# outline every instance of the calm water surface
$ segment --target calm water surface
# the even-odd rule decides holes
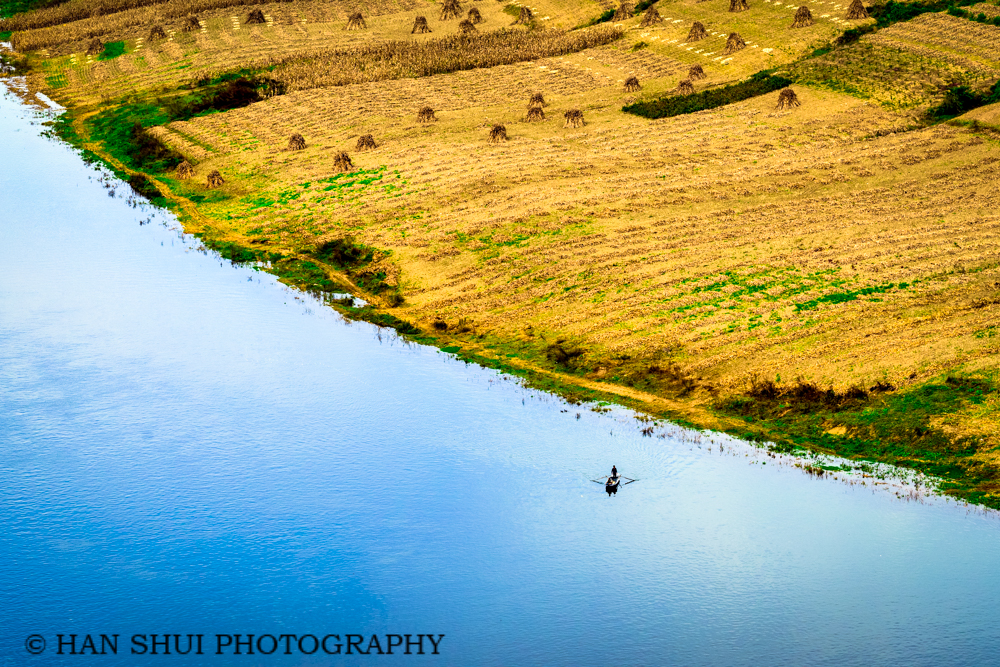
[[[408,345],[367,324],[351,324],[262,274],[221,262],[175,231],[169,215],[131,207],[120,184],[111,197],[100,176],[64,145],[40,136],[45,117],[4,92],[0,107],[0,665],[569,665],[1000,665],[1000,522],[948,503],[910,504],[884,492],[813,479],[789,467],[753,464],[738,446],[723,453],[689,437],[644,438],[625,412],[601,415],[531,391],[430,348]],[[445,634],[439,656],[130,656],[128,638],[135,633]],[[85,658],[53,655],[57,634],[122,634],[119,654]],[[590,480],[614,465],[640,481],[610,498]],[[25,638],[37,632],[50,646],[38,657],[25,652]]]

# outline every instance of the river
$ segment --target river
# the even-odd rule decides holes
[[[67,145],[42,135],[48,112],[26,106],[0,86],[0,665],[485,665],[510,667],[612,665],[983,665],[1000,663],[1000,631],[994,614],[1000,597],[1000,520],[946,501],[906,502],[890,491],[814,478],[734,441],[661,425],[651,438],[625,409],[599,413],[523,387],[517,382],[363,323],[351,323],[261,272],[224,262],[181,233],[172,215],[132,200],[126,187],[83,161]],[[351,635],[365,636],[441,634],[438,655],[329,655],[304,648],[264,655],[215,654],[217,635]],[[204,656],[133,655],[132,635],[204,634]],[[121,635],[116,654],[59,657],[59,636]],[[614,465],[638,481],[609,496],[592,480]],[[38,634],[48,646],[41,654],[28,653],[27,637]]]

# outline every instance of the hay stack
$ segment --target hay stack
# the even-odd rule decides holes
[[[354,171],[355,168],[349,156],[346,152],[341,151],[337,153],[334,159],[334,168],[339,172],[349,172]]]
[[[861,0],[854,0],[849,7],[845,18],[848,20],[860,20],[869,18],[869,14]]]
[[[688,79],[692,81],[697,80],[701,80],[707,78],[707,75],[700,64],[696,64],[691,66],[689,70]]]
[[[288,143],[288,149],[293,151],[302,150],[306,149],[306,143],[303,136],[298,133],[293,133],[290,137]]]
[[[209,189],[221,187],[225,182],[222,176],[218,170],[212,170],[207,176],[207,186]]]
[[[688,42],[694,42],[702,40],[708,36],[707,32],[704,26],[701,22],[695,21],[692,25],[686,40]]]
[[[148,37],[148,41],[152,41],[155,39],[163,39],[167,36],[163,28],[158,25],[154,25],[150,30]]]
[[[361,12],[355,12],[349,16],[347,25],[346,26],[346,30],[350,30],[367,29],[367,24]]]
[[[478,8],[474,7],[469,10],[467,17],[470,22],[474,24],[478,24],[483,22],[483,18]]]
[[[565,127],[579,128],[585,124],[582,111],[576,109],[572,109],[564,113],[565,123]]]
[[[524,25],[528,26],[534,24],[534,18],[530,9],[526,7],[521,7],[519,15],[512,25]]]
[[[245,22],[246,25],[261,24],[265,24],[266,20],[263,13],[261,9],[257,8],[248,13]]]
[[[630,19],[634,14],[633,5],[626,0],[622,0],[614,14],[612,20],[617,21],[624,21]]]
[[[776,109],[778,110],[782,110],[794,108],[800,106],[801,104],[793,90],[790,88],[785,88],[781,90],[778,99]]]
[[[181,180],[187,180],[194,176],[194,169],[190,162],[184,160],[176,167],[176,177]]]
[[[532,106],[528,108],[526,117],[526,121],[531,122],[540,121],[544,121],[545,117],[543,109],[539,106]]]
[[[94,56],[98,55],[103,52],[104,46],[103,42],[98,38],[94,37],[88,45],[86,52],[86,56]]]
[[[689,95],[694,93],[694,87],[692,81],[688,79],[680,81],[675,91],[679,95]]]
[[[356,150],[359,151],[369,150],[377,148],[377,146],[371,134],[367,134],[359,137],[356,146]]]
[[[458,0],[445,0],[444,4],[443,4],[440,17],[442,21],[458,17],[461,13],[461,7]]]
[[[746,11],[750,8],[746,0],[730,0],[730,12],[739,12]]]
[[[545,106],[546,104],[543,96],[541,92],[533,93],[529,101],[528,106],[529,108],[533,106]]]
[[[644,14],[639,27],[649,27],[655,24],[663,23],[663,19],[656,8],[654,6],[650,6]]]
[[[182,32],[191,32],[196,30],[200,30],[201,26],[197,16],[195,15],[188,15],[185,19],[182,25]]]
[[[437,120],[435,116],[434,112],[432,108],[428,106],[424,106],[419,110],[417,118],[419,122],[429,122]]]
[[[626,79],[624,86],[625,92],[635,92],[641,89],[641,86],[637,77],[631,76]]]
[[[474,24],[468,19],[463,19],[458,26],[459,32],[463,34],[468,34],[478,32],[478,31]]]
[[[488,139],[488,143],[492,144],[505,143],[508,139],[506,129],[504,125],[500,124],[495,124],[491,129],[490,134]]]
[[[722,55],[728,56],[746,48],[746,43],[738,33],[733,32],[728,36],[726,45]]]
[[[430,33],[431,31],[428,25],[426,17],[422,16],[417,16],[415,18],[413,27],[410,34],[417,34]]]
[[[797,10],[791,28],[799,28],[812,26],[814,24],[814,20],[808,7],[804,6],[800,6]]]

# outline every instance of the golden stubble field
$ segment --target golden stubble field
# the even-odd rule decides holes
[[[657,4],[663,23],[641,28],[639,16],[617,24],[625,36],[611,44],[557,57],[441,75],[297,90],[243,108],[167,124],[150,131],[195,165],[193,180],[165,180],[181,197],[203,195],[209,171],[223,174],[225,200],[198,204],[202,231],[253,247],[305,254],[323,241],[346,236],[392,253],[384,267],[406,300],[390,312],[457,344],[540,351],[556,342],[583,353],[576,359],[589,381],[622,380],[639,367],[668,366],[714,396],[741,391],[752,378],[811,381],[841,389],[885,381],[902,388],[950,370],[995,372],[1000,308],[1000,216],[995,185],[1000,171],[995,133],[958,125],[921,126],[919,114],[949,80],[986,83],[1000,75],[993,45],[1000,30],[941,15],[918,17],[798,69],[809,85],[793,85],[802,106],[778,112],[777,92],[710,111],[653,121],[622,113],[622,105],[670,93],[697,63],[708,76],[693,83],[696,91],[789,63],[862,21],[843,21],[847,3],[811,2],[814,26],[791,29],[795,6],[756,0],[748,12],[727,12],[728,3],[683,1]],[[126,39],[125,55],[103,62],[79,52],[83,39],[50,44],[33,83],[60,101],[90,108],[234,68],[399,39],[429,40],[457,32],[458,19],[439,20],[440,5],[423,0],[386,0],[366,13],[366,30],[344,30],[351,5],[298,2],[263,5],[266,25],[242,25],[248,5],[201,12],[201,30],[183,34],[165,18],[170,38],[147,42],[138,27],[116,28],[105,37]],[[567,28],[602,11],[609,3],[541,0],[530,5],[540,25]],[[502,2],[463,2],[482,11],[482,32],[511,25],[513,18]],[[988,430],[975,417],[955,415],[946,426],[959,432]],[[537,91],[546,98],[543,121],[526,121],[528,98]],[[823,85],[830,72],[857,84],[851,96]],[[728,33],[739,32],[748,48],[731,55],[722,54]],[[347,151],[357,171],[340,175],[333,157]],[[708,38],[688,44],[687,35],[695,19],[705,24]],[[494,124],[503,123],[509,140],[493,145],[486,140]],[[432,34],[409,35],[418,15],[427,16]],[[582,110],[584,127],[566,127],[564,112]],[[357,139],[371,133],[376,149],[355,150]],[[419,123],[416,112],[428,105],[437,120]],[[986,107],[970,114],[988,124],[996,114]],[[287,148],[295,132],[305,138],[305,150]],[[637,76],[642,90],[625,92],[624,80]]]

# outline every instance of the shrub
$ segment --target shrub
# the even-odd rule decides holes
[[[791,84],[791,80],[781,76],[773,75],[766,71],[757,73],[745,81],[719,88],[712,89],[689,95],[673,95],[652,100],[639,102],[623,107],[623,111],[651,119],[669,117],[715,108],[761,95],[783,88]]]

